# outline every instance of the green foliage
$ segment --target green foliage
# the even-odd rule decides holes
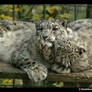
[[[15,20],[24,20],[28,21],[33,20],[33,21],[41,19],[43,19],[43,10],[44,12],[43,7],[45,5],[15,5],[15,11],[14,9],[15,15]],[[71,19],[73,17],[71,13],[69,13],[69,7],[68,9],[69,5],[64,5],[66,6],[62,5],[46,5],[45,4],[46,8],[45,11],[46,9],[45,19],[63,19],[61,18]],[[13,20],[13,16],[12,18],[13,12],[13,5],[0,5],[0,19],[4,19]]]
[[[12,88],[14,85],[14,87],[18,86],[22,86],[23,84],[23,83],[21,79],[14,79],[16,80],[10,79],[0,79],[0,88]],[[13,85],[13,83],[14,83],[14,84]]]
[[[64,86],[63,82],[57,82],[52,84],[56,87],[63,87]]]
[[[56,81],[46,81],[45,84],[46,87],[58,87],[59,88],[64,87],[64,85],[62,81],[57,82],[59,81],[55,82]]]
[[[58,4],[52,5],[53,4],[49,5],[51,4],[46,4],[45,6],[45,10],[44,9],[44,5],[14,5],[15,7],[14,11],[15,19],[16,20],[20,20],[31,21],[31,20],[33,21],[45,18],[46,19],[52,20],[55,19],[61,19],[59,20],[64,19],[70,20],[69,21],[74,19],[74,6],[72,5],[62,5]],[[7,5],[0,5],[0,19],[14,20],[13,19],[13,5],[11,5],[5,4]],[[85,7],[81,7],[82,5],[79,7],[78,8],[78,12],[79,10],[77,18],[85,18],[86,16],[86,5]],[[44,12],[42,11],[46,11],[45,12],[45,14],[43,14]],[[84,12],[81,12],[82,11]]]
[[[12,5],[0,5],[0,19],[5,19],[12,20],[12,11],[11,13],[12,9]]]

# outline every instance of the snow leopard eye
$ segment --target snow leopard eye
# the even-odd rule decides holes
[[[37,62],[32,62],[32,65],[35,65],[36,63]]]
[[[58,30],[58,27],[53,27],[52,31],[53,30]]]
[[[38,25],[37,30],[43,30],[43,27],[39,26]]]

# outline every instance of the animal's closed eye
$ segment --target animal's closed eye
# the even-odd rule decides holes
[[[32,65],[36,64],[36,62],[32,62]]]
[[[37,25],[37,30],[43,30],[43,28],[38,26]]]
[[[40,26],[39,30],[43,30],[42,26],[41,28]]]
[[[44,40],[49,36],[44,36],[43,38]]]
[[[57,27],[53,27],[52,30],[57,30],[59,28]]]

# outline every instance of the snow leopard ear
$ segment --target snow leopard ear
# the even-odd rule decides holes
[[[69,22],[65,19],[61,19],[63,20],[57,20],[57,22],[65,28],[67,28],[67,23]]]
[[[37,20],[34,22],[37,30],[39,30],[39,26],[42,21],[43,20]]]
[[[67,28],[67,20],[65,19],[64,18],[61,22],[64,27]]]
[[[79,48],[79,55],[81,55],[86,52],[86,49],[82,48]]]
[[[39,35],[42,29],[40,26],[40,25],[42,22],[42,20],[38,20],[34,21],[36,29],[36,35]]]

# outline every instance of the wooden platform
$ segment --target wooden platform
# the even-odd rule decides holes
[[[88,70],[90,71],[86,71],[81,73],[77,73],[63,74],[49,73],[47,79],[45,80],[52,81],[58,81],[69,82],[73,82],[77,83],[84,82],[82,83],[86,82],[89,83],[87,82],[92,83],[92,70]],[[11,79],[18,79],[29,80],[26,73],[25,73],[19,69],[16,68],[9,64],[4,63],[0,62],[0,78],[1,78],[5,79],[3,78]]]

